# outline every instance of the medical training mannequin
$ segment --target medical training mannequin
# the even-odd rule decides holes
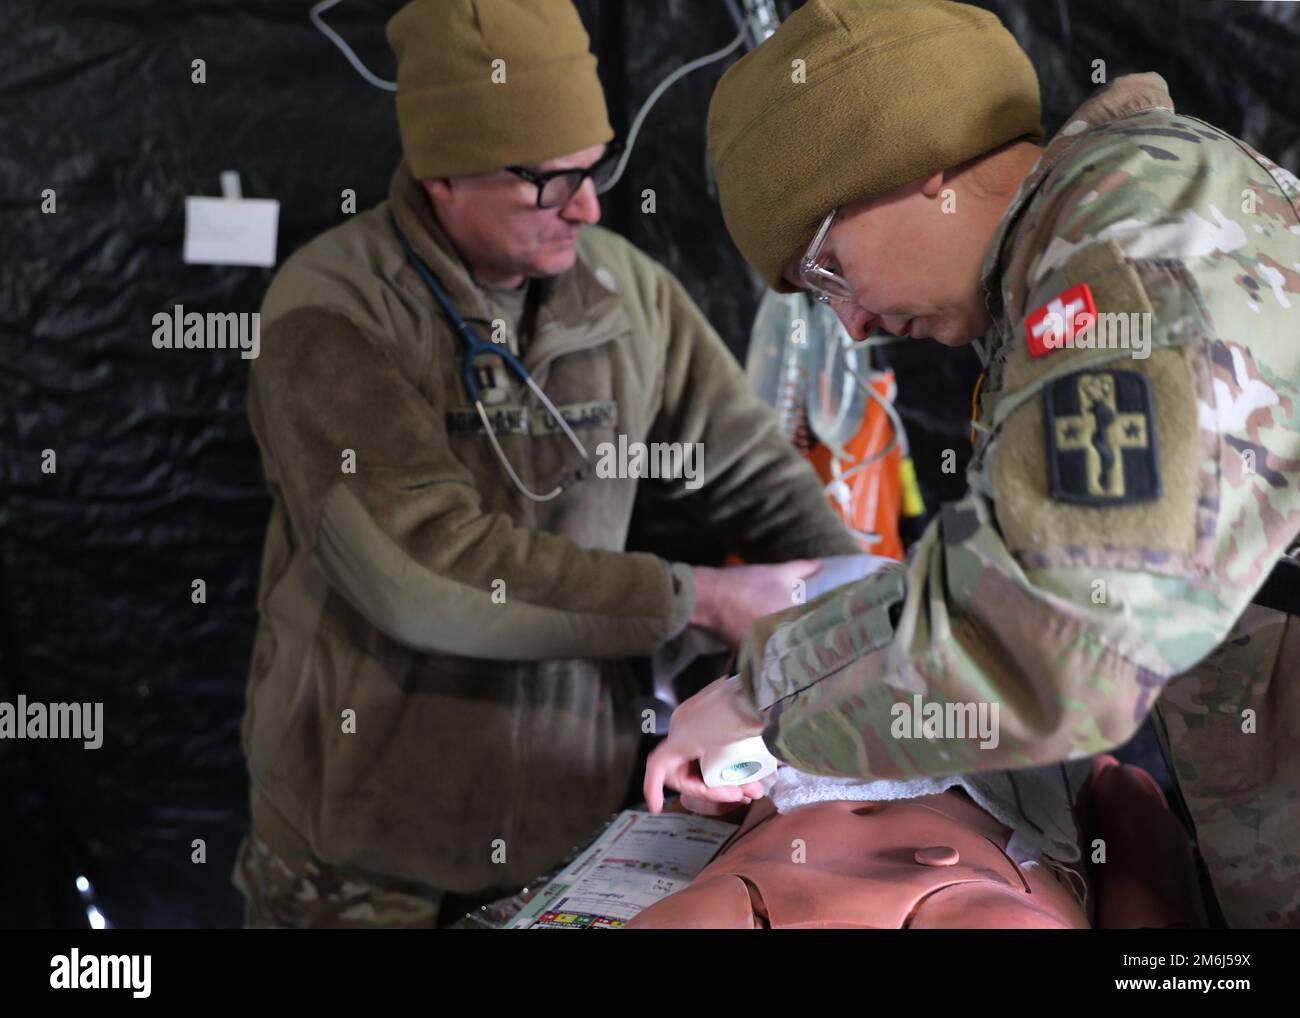
[[[1105,756],[1097,758],[1076,811],[1088,858],[1106,861],[1076,868],[1087,887],[1086,912],[1077,899],[1078,882],[1045,865],[1016,865],[1005,851],[1011,831],[956,788],[936,795],[885,802],[822,801],[780,815],[766,797],[749,806],[740,827],[709,866],[687,887],[639,914],[627,928],[1089,928],[1187,928],[1201,925],[1197,887],[1188,838],[1149,773]],[[690,806],[717,815],[717,805],[689,799]]]

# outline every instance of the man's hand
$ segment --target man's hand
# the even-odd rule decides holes
[[[704,784],[698,761],[709,751],[761,733],[764,726],[762,717],[749,700],[737,679],[722,678],[715,681],[677,707],[672,715],[668,737],[649,755],[643,789],[649,810],[654,814],[662,810],[665,784],[686,796],[722,803],[735,803],[762,797],[766,791],[762,782],[750,782],[743,785],[711,788]]]
[[[753,622],[759,618],[790,607],[798,602],[795,597],[795,583],[816,573],[821,567],[820,559],[803,559],[772,565],[751,565],[722,568],[693,567],[695,602],[689,622],[715,632],[732,650],[739,646]]]

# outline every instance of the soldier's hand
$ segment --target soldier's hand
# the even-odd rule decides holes
[[[805,580],[822,568],[819,559],[800,559],[772,565],[747,565],[718,569],[693,566],[696,600],[689,623],[714,631],[731,649],[739,646],[753,622],[759,618],[790,607],[801,601],[796,596],[796,581]]]
[[[762,782],[751,782],[743,785],[711,788],[704,783],[698,762],[709,751],[762,733],[763,719],[738,683],[723,678],[715,681],[677,707],[672,714],[669,735],[650,755],[647,761],[643,790],[650,811],[657,814],[662,809],[665,785],[693,799],[722,803],[737,803],[761,797],[766,793]]]

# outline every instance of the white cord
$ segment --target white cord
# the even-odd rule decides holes
[[[601,194],[615,186],[623,174],[644,119],[663,92],[681,77],[699,68],[726,57],[744,43],[747,31],[742,28],[733,41],[726,47],[685,64],[665,77],[644,102],[633,121],[625,147],[613,174],[602,189]],[[379,78],[365,67],[348,44],[320,18],[321,14],[338,4],[341,0],[321,0],[310,9],[310,18],[317,28],[339,48],[351,64],[366,81],[379,88],[394,92],[398,90],[397,83]]]
[[[831,467],[835,475],[824,487],[825,496],[839,500],[832,490],[845,484],[847,480],[888,456],[901,445],[903,459],[907,458],[909,451],[904,425],[891,401],[876,391],[874,387],[858,373],[848,360],[849,353],[900,341],[903,337],[875,336],[849,344],[841,348],[845,371],[856,381],[870,399],[875,400],[883,409],[891,423],[892,435],[886,447],[844,471],[840,471],[840,459],[851,459],[842,447],[834,448],[828,447],[831,453]],[[879,543],[883,538],[879,533],[859,531],[846,523],[847,529],[867,543]]]
[[[526,374],[524,380],[553,419],[586,461],[590,460],[589,452],[559,411],[531,376]]]
[[[321,0],[309,11],[309,16],[318,29],[338,47],[356,70],[371,84],[382,89],[395,92],[398,87],[396,82],[387,81],[376,76],[364,66],[354,52],[344,40],[320,18],[320,14],[336,5],[341,0]]]
[[[889,416],[897,438],[901,446],[903,459],[911,455],[905,428],[891,401],[883,401],[868,382],[864,381],[849,364],[847,358],[849,352],[869,349],[903,341],[904,338],[890,335],[879,335],[856,342],[843,351],[846,370],[867,391],[868,395],[876,397]]]
[[[678,79],[694,70],[726,57],[746,41],[746,29],[742,28],[730,44],[724,48],[690,62],[677,69],[664,78],[643,103],[632,123],[624,149],[612,177],[601,190],[602,194],[617,184],[624,171],[642,124],[650,109],[664,91]]]
[[[890,441],[885,448],[873,454],[836,476],[825,488],[830,495],[830,487],[843,482],[868,468],[891,454],[898,446],[898,425],[894,423],[897,419],[897,415],[888,401],[873,390],[868,390],[871,396],[884,408],[890,419],[893,432]],[[851,459],[846,453],[836,457],[833,450],[832,465],[838,471],[840,459]]]
[[[563,492],[563,488],[558,485],[547,494],[538,496],[525,486],[516,474],[498,442],[485,411],[481,400],[475,402],[475,407],[483,424],[487,436],[500,462],[519,491],[532,501],[545,502],[553,499]]]
[[[885,336],[868,338],[843,347],[841,352],[845,370],[858,384],[869,398],[877,402],[888,416],[892,431],[891,439],[885,448],[871,455],[840,475],[827,486],[827,494],[831,485],[845,480],[890,455],[896,447],[901,445],[903,457],[907,458],[909,451],[905,429],[892,401],[880,395],[871,383],[863,378],[848,362],[848,353],[899,341],[900,337]],[[832,454],[832,465],[838,468],[838,461],[852,459],[842,447],[828,446]]]
[[[498,442],[484,408],[481,400],[476,400],[475,406],[491,444],[500,462],[519,491],[533,501],[542,502],[552,500],[564,491],[567,485],[563,481],[546,495],[538,495],[526,487],[516,474]],[[586,448],[559,411],[529,374],[523,379],[585,460],[589,463],[591,458]]]

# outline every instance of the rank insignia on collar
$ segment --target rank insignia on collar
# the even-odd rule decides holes
[[[1086,284],[1079,284],[1063,292],[1028,315],[1025,322],[1028,349],[1032,358],[1038,358],[1063,347],[1073,348],[1075,336],[1093,326],[1096,320],[1096,307],[1090,287]]]
[[[1094,370],[1073,373],[1053,382],[1043,390],[1044,422],[1051,496],[1054,500],[1100,507],[1124,505],[1159,499],[1162,492],[1153,404],[1148,377],[1136,371]]]

